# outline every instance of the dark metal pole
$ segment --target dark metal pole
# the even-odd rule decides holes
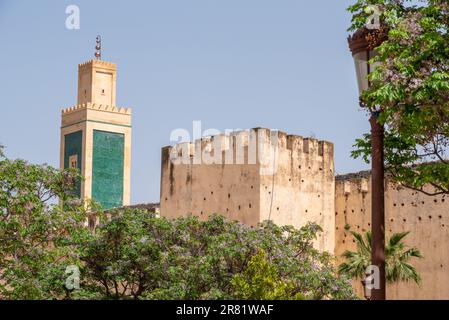
[[[371,300],[386,300],[386,294],[385,259],[385,222],[384,199],[384,127],[378,121],[378,113],[373,113],[370,119],[371,129],[372,163],[371,199],[372,229],[372,264],[379,268],[379,281],[380,289],[373,288],[372,292]]]

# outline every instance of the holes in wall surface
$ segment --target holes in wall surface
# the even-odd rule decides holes
[[[436,199],[434,199],[434,203],[437,203],[439,201]]]
[[[166,197],[165,200],[166,201],[169,199]]]
[[[204,201],[206,201],[206,197],[204,197]]]
[[[431,215],[427,216],[430,218],[428,219],[432,219],[432,216]]]
[[[401,206],[404,207],[406,205],[403,203],[401,203]]]
[[[239,204],[238,209],[239,210],[241,210],[241,206]]]
[[[423,219],[420,217],[418,217],[418,220],[421,221]]]
[[[105,89],[102,89],[101,92],[102,95],[105,95]]]
[[[335,212],[335,215],[338,215],[338,212]]]
[[[279,209],[281,208],[277,207],[277,211],[281,210]]]
[[[301,169],[303,167],[300,165],[299,164],[298,169]]]
[[[250,208],[252,208],[252,204],[250,202],[249,207]]]
[[[304,179],[302,179],[301,182],[304,183]]]
[[[210,192],[212,196],[214,193],[213,191]]]
[[[438,219],[442,219],[442,215],[437,216],[440,218]]]
[[[230,193],[229,195],[228,193],[228,199],[232,198],[231,197]]]
[[[408,221],[404,218],[403,221],[404,222]]]
[[[308,213],[308,210],[306,208],[305,212]]]

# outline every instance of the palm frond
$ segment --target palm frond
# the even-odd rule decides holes
[[[402,253],[401,257],[400,255],[400,260],[403,261],[407,261],[411,258],[413,257],[418,258],[424,258],[420,251],[418,249],[414,248],[410,248],[410,249]]]
[[[365,242],[362,235],[354,231],[351,231],[351,233],[355,239],[356,241],[357,248],[360,253],[364,255],[370,256],[371,252],[371,242],[369,241]]]
[[[394,233],[388,241],[385,249],[386,267],[386,278],[388,282],[405,281],[415,281],[418,285],[422,279],[415,267],[409,263],[411,258],[423,258],[420,252],[417,248],[410,248],[406,250],[407,247],[403,240],[410,232]],[[366,267],[371,264],[371,245],[372,237],[371,232],[366,232],[364,236],[356,232],[351,232],[355,239],[357,247],[357,251],[345,251],[342,255],[346,261],[339,266],[339,273],[354,278],[364,278]]]
[[[405,237],[411,232],[403,232],[399,233],[396,233],[391,236],[389,240],[389,244],[387,244],[391,247],[394,247],[400,243],[404,237]]]
[[[421,280],[421,278],[416,269],[416,268],[411,265],[407,263],[400,263],[393,266],[390,265],[386,270],[386,277],[387,281],[391,283],[399,281],[405,281],[403,282],[413,281],[417,283],[418,284],[420,284]]]
[[[369,250],[371,253],[372,239],[372,235],[371,231],[367,231],[365,235],[367,243],[367,245],[369,246]]]

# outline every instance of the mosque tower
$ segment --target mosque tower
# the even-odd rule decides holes
[[[60,168],[78,168],[83,177],[76,190],[78,196],[83,199],[92,199],[107,209],[129,205],[130,201],[131,132],[131,108],[120,108],[116,106],[116,64],[101,60],[101,38],[97,36],[95,59],[78,65],[78,100],[76,106],[62,110],[61,127],[60,162]]]

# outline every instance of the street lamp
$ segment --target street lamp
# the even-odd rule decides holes
[[[378,289],[373,289],[369,300],[385,300],[386,296],[385,265],[385,223],[384,200],[384,127],[378,120],[380,112],[379,108],[370,109],[371,113],[370,121],[371,129],[372,165],[371,184],[372,246],[371,258],[372,264],[379,268],[379,277],[380,281]],[[354,60],[359,90],[360,94],[369,88],[370,84],[367,78],[368,74],[375,69],[375,65],[370,64],[370,60],[376,55],[375,49],[386,39],[386,29],[383,27],[376,29],[361,28],[348,38],[349,46]]]

